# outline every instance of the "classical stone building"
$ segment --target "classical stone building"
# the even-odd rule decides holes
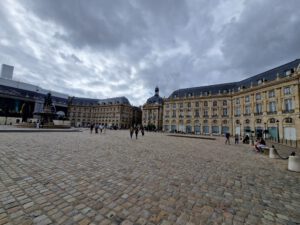
[[[293,141],[300,140],[299,97],[300,99],[300,59],[291,62],[259,74],[238,82],[191,88],[181,89],[175,91],[163,102],[163,131],[181,131],[186,133],[190,133],[212,135],[221,135],[227,132],[243,136],[247,134],[251,135],[262,135],[275,140],[288,141]],[[143,122],[148,123],[150,109],[153,104],[146,104],[146,110],[143,110]]]
[[[114,126],[121,128],[128,128],[131,126],[133,117],[133,108],[126,97],[122,97],[103,99],[104,100],[97,99],[93,99],[73,97],[69,99],[69,117],[71,121],[71,125],[76,127],[83,126],[87,126],[92,123],[96,123],[104,125],[109,127]]]
[[[155,129],[162,130],[163,120],[163,97],[162,99],[159,95],[159,89],[157,86],[155,89],[155,95],[148,99],[146,103],[143,105],[142,112],[142,125],[145,127],[152,127]]]

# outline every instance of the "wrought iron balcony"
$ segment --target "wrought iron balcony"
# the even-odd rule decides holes
[[[263,115],[263,112],[257,112],[253,114],[256,116]]]
[[[267,115],[272,115],[277,114],[277,111],[271,111],[267,112]]]

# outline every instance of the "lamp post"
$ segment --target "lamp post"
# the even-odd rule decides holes
[[[264,123],[264,139],[266,139],[266,123]]]
[[[278,143],[280,143],[279,129],[279,120],[276,120],[277,126],[277,135]]]

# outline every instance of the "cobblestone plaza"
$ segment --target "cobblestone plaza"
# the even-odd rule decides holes
[[[108,131],[103,135],[90,134],[89,131],[69,133],[0,133],[0,224],[119,224],[123,225],[142,224],[160,224],[164,225],[179,224],[252,224],[300,224],[300,174],[287,171],[287,161],[272,159],[252,151],[250,145],[224,145],[223,137],[211,140],[172,137],[161,133],[146,133],[144,137],[130,140],[128,131]]]

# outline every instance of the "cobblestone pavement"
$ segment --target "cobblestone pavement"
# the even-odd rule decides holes
[[[291,225],[300,223],[300,174],[287,171],[287,161],[271,159],[263,155],[254,153],[248,145],[224,145],[224,139],[208,140],[168,137],[164,134],[148,133],[136,140],[130,139],[128,131],[109,131],[105,134],[97,135],[85,131],[81,133],[0,133],[0,224],[36,224],[40,225],[53,224],[99,224],[144,225],[159,224],[163,225],[180,224],[194,225],[201,224],[287,224]]]

